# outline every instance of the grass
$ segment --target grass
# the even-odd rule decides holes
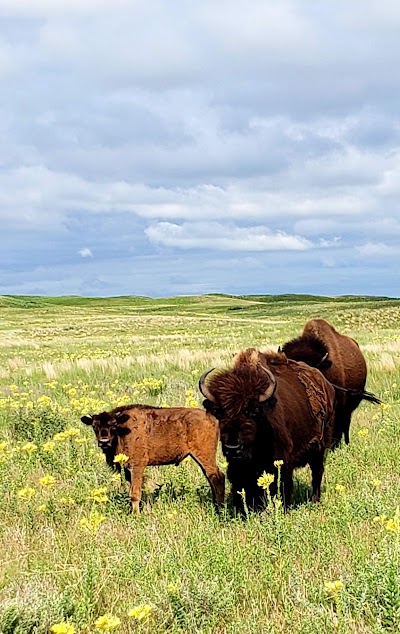
[[[20,297],[0,297],[0,533],[2,560],[0,571],[0,633],[45,634],[53,624],[68,624],[83,633],[98,631],[96,620],[107,613],[121,620],[103,631],[127,632],[282,633],[306,634],[399,632],[400,622],[400,527],[396,509],[399,504],[400,300],[384,298],[324,298],[312,296],[262,296],[242,297],[212,295],[201,297],[152,299],[131,297],[103,299]],[[200,400],[196,381],[206,367],[228,364],[234,352],[250,345],[275,347],[299,333],[306,320],[315,316],[327,318],[341,331],[359,340],[370,368],[367,387],[385,400],[382,408],[363,403],[352,420],[351,444],[328,456],[320,505],[310,504],[310,470],[297,471],[294,506],[286,516],[276,508],[243,520],[233,517],[229,502],[219,518],[213,510],[209,487],[197,466],[188,459],[179,467],[148,468],[141,517],[132,516],[126,490],[105,466],[91,430],[80,423],[80,416],[132,401],[161,405],[191,405]],[[326,581],[341,583],[326,587]]]

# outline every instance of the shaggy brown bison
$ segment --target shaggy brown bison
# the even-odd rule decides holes
[[[228,461],[228,477],[232,485],[233,502],[238,511],[243,511],[241,491],[245,490],[247,506],[257,509],[262,503],[263,493],[256,481],[264,472],[275,473],[274,461],[283,459],[282,476],[282,494],[285,507],[289,504],[292,494],[294,469],[309,464],[312,472],[313,501],[318,501],[324,468],[325,449],[331,445],[334,420],[335,390],[319,371],[303,363],[289,362],[285,354],[269,352],[261,353],[252,347],[237,354],[232,369],[216,372],[209,370],[200,377],[199,388],[205,398],[204,407],[219,420],[222,449]]]
[[[144,470],[146,466],[173,464],[178,465],[186,456],[190,456],[198,463],[209,482],[212,492],[214,502],[217,507],[224,503],[225,477],[216,465],[216,455],[219,437],[218,423],[213,416],[199,409],[178,407],[174,408],[161,408],[144,405],[128,405],[95,415],[81,417],[82,422],[93,427],[99,445],[105,454],[107,462],[110,466],[119,470],[121,466],[114,464],[114,459],[117,454],[124,454],[129,458],[124,467],[126,476],[130,484],[130,493],[133,509],[139,511]]]
[[[344,434],[346,444],[349,444],[349,431],[352,412],[356,409],[363,399],[376,403],[381,403],[373,394],[365,391],[367,372],[366,362],[357,342],[350,337],[338,333],[332,325],[322,319],[315,319],[307,322],[301,336],[284,344],[282,350],[288,358],[298,361],[302,361],[313,367],[317,367],[331,383],[337,386],[337,401],[335,419],[335,427],[333,437],[333,447],[338,446]]]

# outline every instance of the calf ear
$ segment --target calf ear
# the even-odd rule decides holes
[[[82,416],[81,419],[82,422],[87,425],[92,425],[93,421],[92,417],[88,416]]]
[[[132,431],[129,429],[130,428],[117,426],[116,429],[116,434],[121,437],[123,437],[129,434]]]
[[[117,413],[115,417],[117,424],[122,424],[128,421],[130,417],[129,416],[128,414],[124,413]]]

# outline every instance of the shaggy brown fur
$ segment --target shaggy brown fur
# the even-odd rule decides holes
[[[289,362],[286,355],[269,352],[262,353],[252,348],[238,354],[231,369],[211,374],[203,389],[210,397],[204,401],[204,407],[218,418],[223,452],[228,461],[228,477],[231,483],[234,504],[237,509],[243,510],[241,491],[245,489],[247,505],[256,509],[262,502],[262,491],[256,482],[263,472],[275,473],[274,460],[283,459],[282,476],[282,491],[285,507],[289,504],[292,494],[294,469],[309,464],[312,470],[313,501],[319,501],[325,450],[331,444],[334,420],[335,390],[319,371],[303,363]],[[271,383],[270,378],[263,369],[263,365],[271,371],[276,382],[276,391],[266,402],[260,402],[260,395],[264,394]]]
[[[216,457],[219,435],[218,423],[213,416],[199,409],[178,407],[174,408],[160,408],[144,405],[128,405],[95,415],[81,417],[82,422],[93,427],[99,445],[105,454],[107,463],[115,469],[114,457],[121,452],[127,455],[129,459],[125,467],[125,473],[130,485],[130,493],[133,509],[139,511],[144,470],[146,466],[170,464],[178,465],[189,454],[199,465],[209,482],[215,503],[218,508],[224,502],[224,487],[225,475],[217,468]]]
[[[302,336],[284,344],[282,350],[289,358],[298,361],[303,361],[313,367],[318,367],[330,382],[342,388],[346,388],[349,392],[337,391],[337,402],[333,440],[333,445],[337,446],[340,442],[343,435],[347,444],[349,443],[349,431],[352,412],[356,409],[363,398],[372,402],[380,402],[377,398],[365,391],[367,372],[366,362],[357,342],[353,339],[337,332],[334,327],[322,319],[315,319],[307,322],[304,328]],[[329,357],[322,361],[327,352]]]

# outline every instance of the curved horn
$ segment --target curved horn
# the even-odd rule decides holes
[[[208,375],[215,370],[215,368],[211,368],[211,369],[204,372],[201,376],[199,380],[198,386],[201,393],[204,397],[214,403],[215,403],[215,399],[211,392],[208,388],[205,383],[205,380]]]
[[[322,358],[318,364],[317,364],[316,368],[319,368],[327,359],[329,355],[329,352],[327,352]]]
[[[281,353],[282,351],[281,346],[279,346],[278,349],[278,353]]]
[[[260,402],[263,402],[271,398],[275,392],[277,385],[276,379],[273,373],[266,367],[261,364],[259,365],[262,369],[267,375],[270,381],[270,384],[267,389],[264,393],[260,394],[259,399]]]

